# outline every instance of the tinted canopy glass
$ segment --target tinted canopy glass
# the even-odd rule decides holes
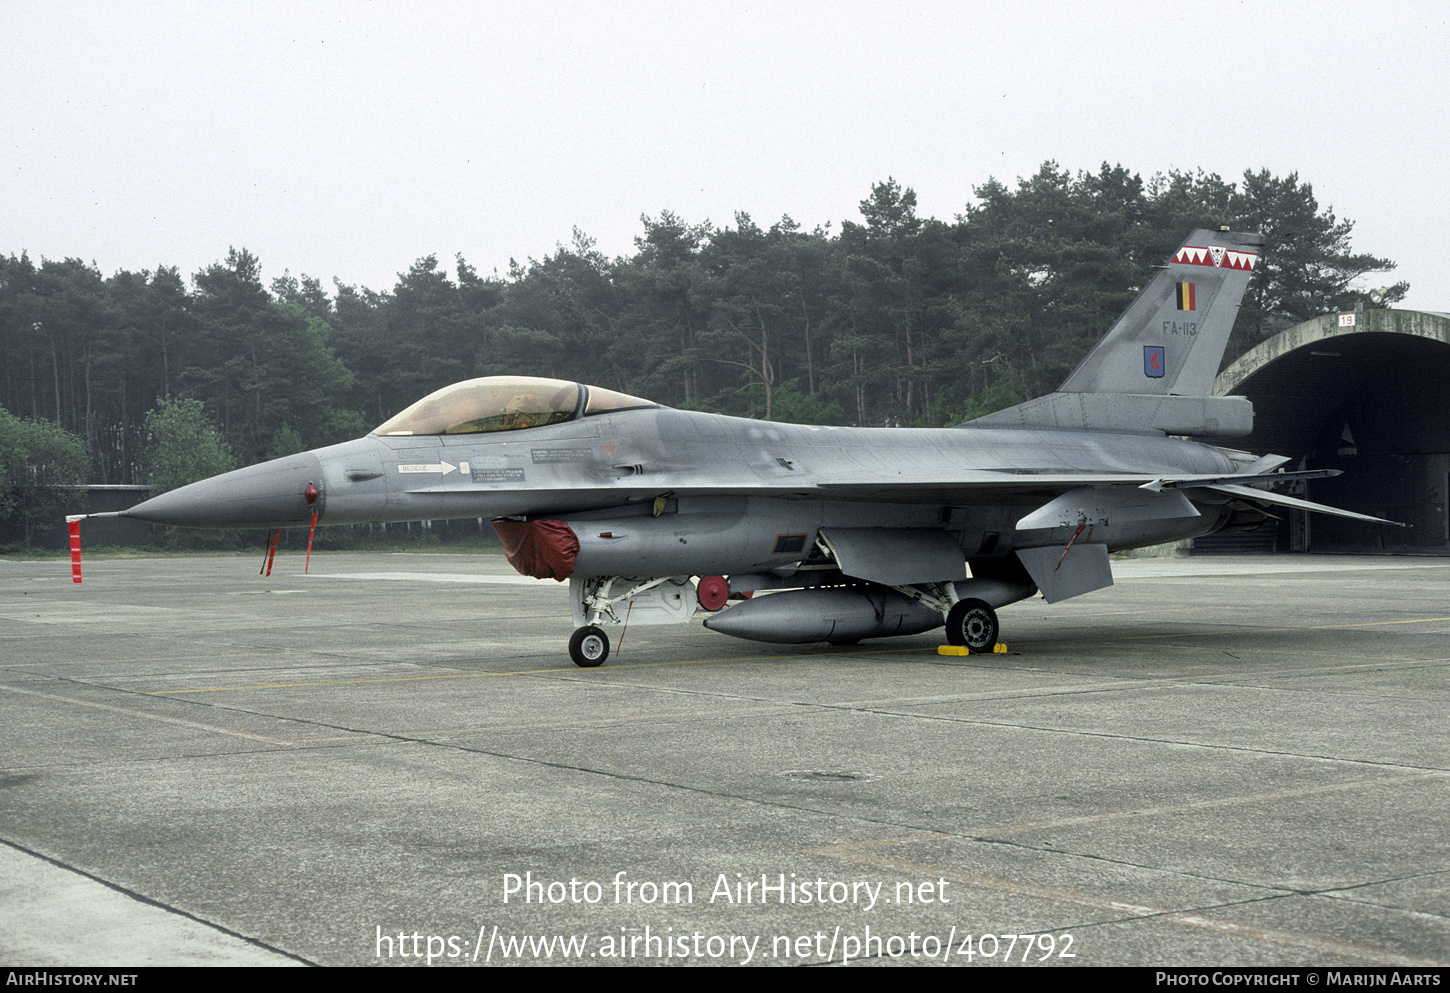
[[[569,421],[582,414],[586,416],[632,408],[658,406],[649,401],[613,391],[564,381],[532,377],[505,376],[480,378],[453,384],[423,398],[377,428],[374,433],[382,436],[464,434],[518,430]]]
[[[377,428],[377,435],[431,435],[480,433],[517,430],[572,420],[578,412],[581,390],[579,384],[557,380],[527,377],[488,377],[453,384],[423,398]]]

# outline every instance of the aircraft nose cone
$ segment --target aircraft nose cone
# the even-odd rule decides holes
[[[124,516],[157,524],[203,528],[285,527],[309,524],[313,510],[321,514],[326,497],[320,487],[322,472],[320,460],[313,453],[303,453],[238,470],[187,485],[151,498],[124,512]]]

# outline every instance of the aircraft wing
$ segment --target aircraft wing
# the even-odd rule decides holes
[[[406,493],[463,500],[480,495],[501,493],[543,503],[573,494],[604,506],[654,497],[663,493],[682,496],[764,496],[821,499],[975,503],[1015,493],[1057,492],[1084,486],[1136,486],[1154,490],[1244,478],[1254,482],[1264,477],[1228,477],[1218,474],[1164,476],[1156,473],[1046,472],[963,470],[949,475],[935,471],[857,472],[848,479],[811,479],[770,481],[763,479],[700,480],[698,473],[685,485],[670,474],[662,474],[653,482],[648,474],[630,479],[627,483],[612,483],[570,491],[557,488],[524,488],[513,486],[439,484],[409,488]]]
[[[949,476],[939,470],[915,471],[907,469],[857,475],[849,480],[715,481],[678,486],[665,476],[650,486],[645,475],[628,482],[565,494],[556,489],[523,490],[512,487],[506,492],[527,502],[570,503],[605,506],[651,500],[659,496],[767,496],[783,498],[919,503],[944,501],[972,505],[1013,495],[1058,494],[1082,487],[1106,489],[1134,487],[1165,496],[1175,490],[1203,489],[1252,502],[1312,511],[1368,522],[1406,526],[1402,523],[1316,503],[1249,485],[1338,476],[1339,470],[1314,470],[1286,473],[1256,472],[1257,463],[1242,474],[1115,472],[1038,472],[1003,470],[963,470]],[[435,486],[418,487],[407,492],[460,500],[501,491],[501,486]]]
[[[1154,492],[1176,489],[1235,484],[1277,482],[1338,476],[1340,470],[1316,470],[1288,473],[1249,473],[1245,474],[1124,472],[1082,471],[967,470],[949,475],[934,471],[918,472],[905,471],[876,474],[874,478],[818,482],[815,488],[835,496],[852,497],[899,496],[903,490],[930,491],[934,499],[957,492],[970,499],[972,494],[985,495],[1007,492],[1032,492],[1089,486],[1097,487],[1134,486]]]
[[[937,498],[953,498],[969,504],[985,496],[1013,492],[1024,493],[1082,487],[1104,488],[1134,486],[1154,493],[1185,489],[1205,489],[1248,501],[1310,511],[1362,521],[1408,527],[1403,523],[1321,504],[1248,485],[1340,476],[1340,470],[1310,470],[1301,472],[1279,473],[1252,472],[1225,476],[1221,474],[1178,474],[1169,476],[1140,473],[1046,473],[976,472],[954,480],[903,477],[900,481],[855,483],[823,483],[821,489],[850,498],[908,498],[902,491],[931,494]]]

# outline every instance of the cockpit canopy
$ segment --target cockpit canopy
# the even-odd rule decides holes
[[[578,417],[619,410],[658,406],[649,401],[606,389],[558,380],[519,376],[484,377],[456,383],[428,395],[375,429],[374,434],[382,436],[465,434],[519,430],[570,421]]]

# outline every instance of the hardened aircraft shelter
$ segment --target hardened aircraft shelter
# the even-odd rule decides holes
[[[1450,315],[1393,309],[1367,309],[1312,318],[1267,340],[1222,371],[1215,384],[1216,395],[1242,395],[1254,402],[1254,432],[1237,443],[1247,451],[1279,453],[1301,461],[1302,467],[1340,469],[1344,475],[1305,484],[1308,499],[1411,524],[1411,528],[1395,528],[1291,510],[1279,530],[1279,549],[1289,551],[1450,555]]]

